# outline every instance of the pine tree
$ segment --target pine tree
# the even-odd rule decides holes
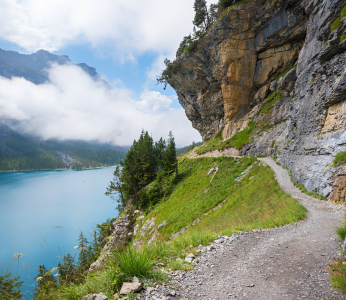
[[[63,259],[63,264],[58,264],[60,277],[61,282],[75,282],[76,276],[76,267],[74,263],[74,259],[72,255],[71,254],[67,254],[67,256],[64,256]]]
[[[38,295],[42,296],[43,299],[45,295],[52,293],[50,292],[54,290],[57,288],[57,283],[53,275],[51,270],[45,269],[47,268],[43,265],[39,265],[38,271],[38,275],[36,277],[37,285],[35,289],[36,290],[35,295],[38,296]],[[40,299],[40,296],[36,298]]]
[[[126,203],[124,195],[122,189],[122,181],[121,176],[122,174],[119,166],[117,166],[113,174],[114,176],[113,181],[111,181],[109,186],[107,187],[107,191],[104,193],[108,196],[117,201],[118,205],[117,206],[117,211],[122,212],[126,205]]]
[[[79,244],[78,247],[79,253],[78,260],[78,264],[79,272],[81,273],[88,268],[88,243],[87,239],[84,235],[82,231],[81,230],[78,240]]]
[[[17,277],[11,278],[11,274],[0,275],[0,299],[22,299],[22,295],[20,290],[18,290],[24,282],[23,281],[19,281],[19,277]]]
[[[195,12],[195,16],[193,22],[194,25],[198,28],[205,32],[210,26],[210,22],[209,15],[207,7],[207,4],[205,0],[195,0],[194,5],[193,7]]]
[[[167,141],[167,146],[164,152],[164,164],[163,169],[166,173],[171,174],[175,171],[177,176],[178,174],[178,165],[176,151],[175,143],[172,131],[169,132],[169,137]]]

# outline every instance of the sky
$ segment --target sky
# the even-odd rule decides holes
[[[43,49],[55,54],[67,55],[73,63],[84,63],[95,68],[102,78],[114,88],[110,90],[101,83],[94,82],[76,67],[52,65],[49,70],[50,82],[39,86],[34,85],[21,78],[6,79],[0,77],[0,117],[15,120],[22,131],[45,138],[78,139],[112,143],[118,145],[129,145],[138,137],[142,128],[149,131],[155,139],[168,136],[168,131],[172,130],[178,147],[189,145],[194,141],[201,141],[200,135],[192,126],[178,100],[175,91],[168,86],[165,91],[162,86],[156,84],[156,78],[164,68],[163,62],[166,57],[173,60],[181,39],[192,31],[193,9],[193,0],[73,0],[0,0],[2,15],[0,22],[0,48],[27,54]],[[207,5],[218,1],[210,0]]]

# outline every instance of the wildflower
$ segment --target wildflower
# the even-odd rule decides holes
[[[57,273],[58,274],[52,275],[55,277],[59,277],[61,275]]]
[[[37,276],[36,281],[39,281],[43,279],[43,277],[38,277]]]
[[[344,265],[346,265],[346,262],[341,263]]]
[[[18,258],[24,256],[24,254],[22,253],[15,253],[12,257],[14,258]]]
[[[54,267],[51,271],[52,273],[58,270],[58,267]]]
[[[78,249],[79,247],[78,246],[74,246],[74,249]]]

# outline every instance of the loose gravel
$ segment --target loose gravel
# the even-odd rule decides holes
[[[258,300],[265,299],[345,299],[344,295],[333,290],[330,284],[328,266],[341,249],[340,244],[335,233],[335,229],[342,221],[345,209],[344,205],[337,205],[327,201],[322,201],[301,193],[291,182],[288,172],[277,164],[270,158],[261,158],[260,160],[270,166],[275,173],[277,181],[283,190],[291,195],[307,208],[308,214],[306,219],[296,224],[266,230],[258,229],[251,232],[243,232],[227,237],[221,237],[208,247],[200,247],[201,254],[193,262],[195,268],[189,272],[171,272],[171,279],[168,285],[157,286],[150,291],[143,291],[139,298],[148,300],[171,299],[192,300],[215,299],[254,299]]]

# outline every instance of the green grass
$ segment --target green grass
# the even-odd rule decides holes
[[[341,35],[340,39],[340,43],[341,42],[346,39],[346,34],[342,34],[344,35]]]
[[[150,251],[146,248],[139,250],[131,247],[127,247],[129,248],[122,251],[118,251],[113,253],[113,258],[111,262],[115,267],[118,266],[120,274],[122,281],[131,281],[134,276],[141,278],[150,277],[153,269],[155,265],[154,253]]]
[[[346,163],[346,151],[344,151],[337,153],[337,154],[334,159],[333,164],[334,167],[337,167],[341,165]]]
[[[272,111],[271,110],[274,104],[283,97],[282,94],[284,92],[283,90],[279,90],[279,91],[272,92],[268,97],[267,100],[267,104],[261,108],[261,110],[255,115],[259,115],[262,113],[267,114]]]
[[[340,24],[340,18],[338,17],[331,25],[331,32],[338,28]]]
[[[236,134],[230,139],[227,140],[223,142],[220,146],[221,149],[226,148],[232,146],[238,149],[239,149],[245,144],[251,143],[251,134],[253,131],[255,126],[255,122],[249,122],[248,126],[245,130],[241,131]]]
[[[156,207],[147,217],[147,220],[155,216],[157,225],[164,220],[168,223],[160,232],[162,240],[167,240],[174,234],[225,200],[221,209],[213,211],[199,223],[180,236],[180,248],[184,248],[189,244],[193,246],[204,242],[197,239],[193,240],[193,234],[208,234],[204,237],[206,242],[219,234],[230,234],[239,230],[250,230],[256,228],[268,228],[296,222],[304,218],[306,214],[306,209],[289,195],[282,191],[275,180],[273,171],[268,167],[259,166],[255,164],[249,173],[240,183],[235,183],[234,179],[239,176],[249,165],[255,162],[255,158],[247,157],[238,162],[234,158],[222,157],[216,158],[185,159],[180,165],[181,171],[185,173],[184,180],[177,184],[173,192],[167,200]],[[211,176],[207,176],[208,170],[216,164],[220,170],[210,185]],[[183,240],[185,234],[191,234],[187,242]],[[255,176],[252,180],[248,180],[251,176]]]
[[[343,256],[339,258],[334,258],[334,262],[333,263],[329,265],[329,271],[331,275],[331,283],[334,288],[344,293],[346,293],[346,260]],[[342,242],[345,240],[346,234],[346,219],[342,224],[342,225],[337,228],[336,227],[336,232]]]
[[[315,77],[312,77],[310,82],[309,85],[310,85],[315,81]]]
[[[336,232],[341,240],[343,241],[345,240],[346,232],[346,221],[344,221],[342,225],[340,227],[336,228]]]
[[[197,154],[201,154],[218,149],[219,146],[222,141],[222,131],[217,134],[216,134],[214,138],[209,139],[206,143],[198,147],[198,148],[196,151]]]
[[[333,263],[329,265],[329,271],[331,274],[331,283],[334,288],[344,293],[346,293],[346,259],[342,257],[338,258],[336,258]]]
[[[346,17],[346,6],[344,6],[341,11],[340,15],[340,19],[342,19],[345,15]]]
[[[289,68],[275,78],[277,80],[278,80],[282,77],[284,77],[287,73],[291,71],[292,69],[297,68],[297,64]]]

